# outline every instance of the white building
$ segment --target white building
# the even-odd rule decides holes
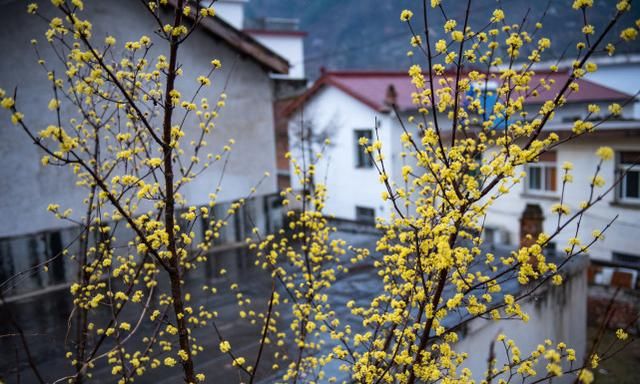
[[[216,5],[216,13],[221,18],[236,28],[241,29],[245,34],[269,49],[286,59],[289,65],[289,70],[286,74],[275,72],[270,73],[274,83],[275,93],[274,114],[276,146],[276,159],[277,169],[275,173],[279,190],[289,187],[290,174],[289,169],[289,162],[285,157],[288,147],[287,119],[282,114],[288,103],[306,90],[307,81],[305,76],[304,43],[306,32],[299,30],[299,20],[276,17],[265,17],[257,19],[247,19],[244,12],[246,6],[250,6],[249,0],[217,0]],[[201,0],[201,4],[206,4],[212,0]]]
[[[306,32],[297,30],[297,20],[288,20],[268,19],[264,22],[268,27],[261,29],[245,29],[244,32],[250,35],[262,44],[276,52],[287,60],[290,65],[289,73],[285,75],[275,74],[275,78],[298,79],[305,79],[304,56],[304,39],[307,35]],[[293,25],[285,29],[274,29],[275,26],[284,24]]]
[[[591,81],[631,95],[636,95],[636,100],[640,99],[637,94],[640,90],[640,76],[638,76],[640,69],[640,54],[623,54],[611,56],[599,56],[589,60],[599,66],[596,72],[586,74],[586,78]],[[632,115],[634,119],[640,119],[640,103],[636,102],[633,111]],[[573,63],[569,59],[556,64],[561,69],[569,68]],[[548,62],[544,63],[540,62],[533,68],[547,68],[554,63]]]
[[[590,183],[600,159],[594,153],[602,146],[609,146],[615,150],[614,160],[604,162],[599,173],[606,181],[605,187],[596,189],[596,196],[614,183],[630,165],[640,159],[640,105],[637,93],[640,89],[640,55],[616,57],[600,57],[593,60],[598,66],[598,70],[587,75],[574,98],[569,97],[569,103],[558,111],[553,121],[544,128],[565,137],[571,132],[574,120],[586,118],[588,104],[598,104],[601,108],[600,116],[607,114],[608,105],[615,102],[625,105],[621,116],[600,125],[594,132],[559,146],[557,150],[541,157],[539,163],[528,165],[526,179],[512,189],[511,193],[497,200],[490,210],[486,223],[486,239],[491,242],[518,244],[519,216],[527,204],[538,204],[545,214],[544,231],[552,234],[557,225],[557,216],[551,212],[551,207],[560,201],[562,190],[562,165],[566,162],[572,162],[574,181],[566,185],[564,202],[573,213],[579,210],[580,202],[588,200]],[[617,218],[605,235],[604,241],[595,242],[588,253],[592,259],[613,262],[630,266],[640,266],[640,251],[636,240],[640,235],[640,170],[636,167],[629,170],[618,187],[585,213],[581,226],[581,240],[586,243],[591,240],[593,231],[603,229],[612,219]],[[572,229],[561,233],[551,246],[561,251],[575,234]],[[541,105],[533,104],[527,109],[535,110]],[[560,63],[560,72],[570,63]]]
[[[216,17],[206,19],[181,48],[180,63],[185,75],[178,79],[177,85],[183,94],[191,95],[197,87],[196,77],[208,71],[214,58],[222,61],[222,68],[202,95],[214,101],[225,88],[227,103],[216,124],[219,128],[215,134],[215,143],[225,143],[231,138],[235,138],[238,156],[232,157],[225,172],[225,184],[219,195],[220,201],[228,201],[245,196],[267,171],[272,175],[261,185],[259,193],[267,194],[276,192],[276,155],[274,125],[275,75],[287,76],[289,72],[288,60],[242,30],[244,1],[238,0],[215,1]],[[81,213],[86,191],[72,187],[76,178],[69,169],[52,167],[45,169],[40,163],[41,154],[25,134],[11,125],[8,112],[0,110],[0,150],[4,163],[2,179],[14,181],[0,183],[0,211],[4,217],[15,218],[0,222],[0,238],[33,233],[66,225],[45,210],[48,204],[55,203]],[[50,123],[49,115],[37,112],[46,109],[51,96],[47,83],[47,75],[39,65],[30,40],[36,38],[43,41],[40,51],[47,63],[55,64],[57,60],[53,51],[46,46],[43,34],[49,26],[25,11],[24,4],[15,1],[0,5],[0,21],[9,29],[0,39],[0,49],[8,53],[0,63],[0,86],[6,89],[18,88],[20,101],[31,126],[42,127]],[[120,43],[139,39],[142,35],[152,36],[157,24],[140,3],[127,0],[116,0],[107,2],[88,2],[83,14],[93,22],[95,39],[102,39],[110,33]],[[219,178],[221,167],[212,166],[203,173],[199,179],[187,187],[186,196],[191,204],[204,204],[215,186],[212,181]],[[158,40],[149,55],[165,54],[166,46]],[[49,1],[40,1],[40,10],[45,14],[55,15]],[[173,8],[169,6],[163,8],[163,16],[167,17]],[[76,112],[71,107],[62,111],[68,116]],[[197,130],[188,130],[187,135],[197,135]],[[217,152],[220,148],[211,146],[208,151]],[[200,3],[207,6],[212,2],[204,0]],[[113,20],[118,20],[117,28],[113,28]]]
[[[236,29],[241,30],[243,29],[245,22],[245,9],[244,11],[245,4],[249,2],[249,0],[218,0],[214,2],[216,13],[219,17],[227,22]],[[212,0],[200,0],[200,4],[204,7],[208,7],[212,4]]]
[[[230,13],[236,17],[242,14],[226,6],[229,1],[215,3],[221,17],[206,18],[179,50],[179,64],[185,75],[177,79],[177,88],[185,95],[192,95],[198,86],[195,78],[210,71],[212,58],[222,61],[222,69],[213,76],[211,86],[199,94],[214,103],[224,89],[228,97],[225,108],[221,111],[214,136],[206,138],[211,144],[205,151],[217,154],[231,138],[235,139],[234,151],[226,167],[223,185],[218,197],[222,203],[246,196],[268,171],[270,175],[261,183],[257,193],[263,195],[277,193],[276,149],[274,121],[275,83],[274,74],[287,75],[289,68],[288,60],[281,56],[222,17]],[[39,162],[42,154],[25,133],[11,124],[8,112],[3,109],[0,113],[0,151],[4,165],[0,173],[0,226],[0,281],[59,253],[75,236],[73,223],[56,219],[47,209],[48,204],[55,203],[78,214],[86,210],[83,200],[88,190],[75,186],[77,178],[69,167],[46,167]],[[26,12],[26,3],[12,1],[0,3],[0,22],[7,30],[0,38],[0,50],[6,53],[0,63],[0,87],[8,90],[17,87],[19,104],[29,125],[41,129],[52,123],[53,115],[44,112],[52,96],[46,73],[39,64],[30,40],[36,38],[40,40],[39,51],[47,63],[60,70],[56,53],[45,43],[44,34],[48,27],[47,23]],[[143,35],[152,36],[157,24],[143,3],[127,0],[85,2],[83,15],[93,22],[93,38],[100,42],[108,35],[114,35],[120,47],[127,41],[136,41]],[[222,164],[214,164],[202,172],[197,179],[182,191],[190,205],[207,204],[209,194],[214,192],[223,168]],[[58,278],[44,276],[42,285],[64,282],[72,274],[62,264],[52,267]],[[192,119],[185,124],[186,142],[197,140],[201,131],[196,120]],[[168,56],[168,45],[157,40],[149,53],[149,57]],[[46,15],[57,15],[49,1],[40,0],[38,10]],[[73,106],[62,103],[63,118],[73,117],[77,113]],[[168,19],[176,2],[172,0],[161,9],[161,17]]]
[[[298,29],[299,20],[275,17],[266,17],[259,20],[247,20],[245,16],[245,7],[249,5],[249,0],[217,0],[215,4],[216,14],[235,28],[241,30],[269,49],[286,59],[290,66],[287,74],[273,73],[274,77],[281,79],[305,79],[304,60],[304,39],[307,34]],[[209,5],[212,0],[200,0],[201,5]]]
[[[326,182],[328,189],[327,214],[346,219],[369,220],[374,216],[385,217],[391,212],[380,196],[384,189],[378,181],[377,171],[358,145],[358,137],[375,135],[375,124],[385,152],[387,171],[397,183],[400,179],[400,170],[406,160],[399,155],[402,129],[394,113],[390,112],[385,100],[394,97],[403,119],[416,111],[409,97],[414,88],[405,72],[356,72],[325,72],[304,95],[289,106],[291,152],[294,157],[301,158],[300,148],[295,143],[303,129],[311,130],[321,137],[330,137],[333,145],[326,150],[325,156],[317,165],[317,180]],[[560,201],[561,185],[561,165],[567,160],[574,164],[574,182],[566,186],[565,203],[575,212],[581,201],[587,199],[588,186],[598,161],[595,152],[600,146],[611,146],[616,152],[615,161],[606,162],[600,172],[609,186],[629,161],[640,156],[640,126],[632,100],[624,109],[620,119],[602,124],[595,132],[577,140],[573,140],[529,167],[526,181],[515,186],[509,195],[499,199],[491,209],[485,224],[487,241],[517,245],[519,241],[519,219],[527,204],[539,204],[547,217],[544,223],[545,232],[553,232],[556,223],[551,213],[551,206]],[[640,263],[640,253],[636,239],[640,238],[640,169],[629,172],[617,190],[607,196],[584,216],[581,229],[587,241],[593,230],[602,228],[616,215],[620,215],[605,237],[605,241],[596,243],[589,254],[593,258]],[[546,129],[564,135],[571,131],[574,120],[585,117],[588,104],[599,104],[604,114],[611,102],[622,103],[630,99],[630,94],[605,86],[607,72],[617,79],[617,67],[611,70],[600,60],[602,74],[597,80],[580,79],[580,92],[570,95],[567,102]],[[552,88],[538,97],[529,98],[528,110],[537,110],[543,100],[556,92],[567,76],[566,71],[557,73],[542,73],[536,76],[555,78],[556,82]],[[635,83],[640,76],[640,65],[627,63],[624,70]],[[573,233],[566,230],[554,245],[562,250]],[[291,184],[299,186],[294,176]]]
[[[304,125],[305,132],[312,131],[319,141],[316,145],[320,146],[324,138],[329,138],[332,143],[317,166],[316,179],[327,183],[329,195],[324,213],[345,219],[371,221],[375,217],[389,215],[388,206],[380,199],[384,188],[378,181],[378,174],[369,157],[364,154],[358,143],[359,137],[374,137],[376,123],[382,144],[387,148],[398,139],[400,132],[393,115],[383,111],[385,104],[383,103],[387,85],[408,82],[406,74],[398,73],[364,72],[326,72],[307,92],[288,106],[290,151],[295,158],[301,158],[300,132]],[[299,181],[292,174],[291,185],[295,188],[300,186]]]

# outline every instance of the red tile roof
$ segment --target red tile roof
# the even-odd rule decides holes
[[[306,93],[288,107],[287,113],[291,114],[303,103],[323,87],[327,85],[334,86],[374,109],[380,111],[386,108],[384,101],[390,84],[394,87],[397,94],[397,105],[400,110],[410,110],[415,108],[412,102],[411,95],[416,90],[406,72],[370,71],[326,71]],[[584,79],[578,79],[580,89],[578,93],[571,93],[567,98],[567,102],[618,101],[628,99],[632,96]],[[548,84],[551,79],[555,80],[548,91],[540,87],[538,96],[528,96],[525,103],[537,104],[554,97],[563,86],[569,77],[567,73],[538,72],[533,78],[530,84],[534,86],[540,83],[540,79],[546,79]],[[455,74],[444,74],[448,77],[453,77]],[[436,83],[435,88],[441,87]]]

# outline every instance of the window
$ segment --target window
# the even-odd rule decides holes
[[[47,247],[47,252],[46,257],[53,260],[50,266],[51,269],[50,280],[54,284],[66,282],[65,273],[65,267],[64,263],[65,257],[58,257],[63,254],[64,247],[62,237],[60,231],[53,231],[45,234],[45,239]]]
[[[625,264],[629,266],[635,266],[640,267],[640,256],[636,255],[618,252],[613,251],[612,254],[612,258],[614,262],[622,264]]]
[[[493,228],[486,227],[484,230],[484,242],[485,244],[494,245],[494,244],[498,243],[497,236],[497,229]]]
[[[375,209],[366,207],[356,206],[356,221],[366,223],[374,224],[375,222]]]
[[[482,112],[481,116],[483,122],[488,120],[490,115],[491,115],[498,98],[497,90],[498,86],[498,83],[494,81],[478,81],[473,83],[472,82],[464,100],[464,105],[470,112],[474,114]],[[496,119],[493,128],[496,128],[501,125],[504,127],[504,121],[501,119]],[[478,105],[473,106],[474,102],[479,102],[480,110],[476,109]]]
[[[527,192],[549,194],[554,194],[557,190],[557,175],[556,152],[547,152],[540,155],[538,163],[532,163],[527,165],[527,175],[526,186]]]
[[[506,245],[510,244],[509,232],[505,228],[489,227],[485,227],[483,235],[484,243],[488,245]]]
[[[630,168],[640,157],[640,152],[620,152],[617,158],[617,174],[621,176],[626,170],[626,173],[618,187],[618,197],[620,201],[636,203],[640,203],[640,168],[636,166],[630,169]]]
[[[356,168],[369,168],[373,167],[373,160],[370,154],[366,153],[363,147],[359,143],[360,138],[364,137],[369,140],[370,143],[373,138],[373,130],[369,129],[354,130],[354,143],[356,163]]]

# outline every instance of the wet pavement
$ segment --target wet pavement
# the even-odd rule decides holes
[[[49,382],[73,373],[70,363],[65,357],[66,352],[73,349],[73,335],[67,335],[69,316],[73,309],[68,289],[59,289],[17,300],[0,307],[0,380],[9,383],[27,383],[36,382],[30,369],[20,340],[9,320],[12,315],[23,330],[33,358],[45,380]],[[191,306],[196,309],[201,305],[217,309],[219,316],[216,323],[223,336],[231,342],[234,352],[246,358],[249,365],[254,361],[259,346],[260,334],[260,325],[252,325],[247,321],[238,321],[238,307],[235,297],[237,291],[231,292],[228,285],[237,281],[244,296],[252,299],[251,309],[258,313],[266,312],[272,282],[266,272],[253,266],[253,256],[243,249],[236,249],[214,255],[207,264],[188,276],[186,286],[192,295]],[[331,289],[331,304],[341,318],[356,328],[358,321],[345,306],[349,299],[364,303],[380,291],[381,287],[372,270],[365,265],[341,276]],[[225,383],[239,382],[239,371],[231,365],[230,358],[219,351],[218,346],[219,341],[212,326],[196,328],[193,332],[198,344],[204,347],[205,352],[195,357],[196,370],[205,374],[208,382]],[[149,371],[135,382],[152,383],[182,383],[180,369],[157,368]],[[352,246],[373,248],[375,239],[372,235],[343,232],[336,235]],[[262,383],[273,382],[279,373],[272,370],[272,354],[267,350],[264,354],[257,377]],[[94,383],[111,383],[116,381],[110,368],[102,358],[92,371]],[[213,296],[202,291],[201,286],[206,285],[218,288],[219,294]],[[134,337],[127,343],[127,350],[136,350],[136,341]],[[217,271],[224,267],[228,272],[223,278],[217,276]],[[138,331],[140,335],[151,334],[154,330],[142,328]],[[135,321],[134,313],[124,314],[125,320]],[[337,367],[327,367],[332,373],[338,371]],[[282,314],[283,321],[290,315]],[[103,350],[107,350],[112,345],[105,345]]]

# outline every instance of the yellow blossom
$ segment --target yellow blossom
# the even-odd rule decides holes
[[[406,9],[402,11],[400,17],[401,21],[408,22],[413,16],[413,12],[409,10]]]
[[[502,9],[496,9],[495,11],[494,9],[492,16],[491,21],[495,23],[498,22],[502,21],[505,17],[504,12]]]
[[[608,109],[610,113],[614,116],[619,116],[622,112],[622,107],[617,103],[613,103],[609,105]]]
[[[129,331],[131,329],[131,325],[129,323],[125,322],[121,322],[119,325],[119,328],[125,331]]]
[[[600,159],[605,160],[610,160],[614,157],[614,152],[612,148],[607,146],[604,146],[597,149],[596,154]]]
[[[221,343],[220,341],[219,347],[220,351],[224,353],[228,353],[231,349],[231,346],[229,342],[227,341],[222,341]]]
[[[616,332],[616,336],[619,340],[623,340],[623,341],[627,339],[628,337],[628,333],[627,333],[622,329],[617,329]]]
[[[620,34],[620,36],[623,40],[628,41],[634,40],[636,39],[638,34],[638,30],[632,27],[631,27],[624,29]]]
[[[15,104],[13,98],[8,97],[4,97],[0,103],[0,104],[3,108],[8,109],[12,108]]]
[[[574,0],[572,7],[577,10],[578,9],[592,7],[593,5],[593,0]]]

